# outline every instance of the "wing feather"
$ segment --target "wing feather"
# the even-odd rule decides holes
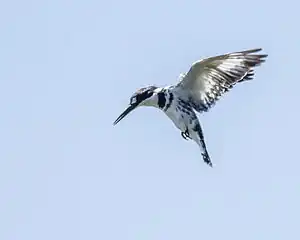
[[[203,111],[208,111],[223,94],[231,89],[236,83],[252,79],[254,75],[254,71],[253,68],[258,66],[265,61],[267,54],[252,54],[262,50],[260,48],[243,51],[230,53],[212,57],[200,60],[192,64],[191,68],[189,70],[181,79],[176,87],[180,90],[182,97],[192,102],[192,104],[196,111],[202,112]]]

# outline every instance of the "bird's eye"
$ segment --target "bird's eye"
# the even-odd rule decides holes
[[[130,103],[131,105],[136,103],[137,101],[136,97],[132,97],[130,100]]]

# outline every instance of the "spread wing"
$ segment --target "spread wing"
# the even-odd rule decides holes
[[[195,110],[199,112],[206,111],[215,104],[216,101],[226,92],[233,87],[236,83],[252,79],[254,74],[254,67],[258,66],[263,62],[264,62],[267,55],[263,54],[254,54],[262,49],[253,49],[251,50],[230,53],[200,60],[194,63],[186,74],[182,76],[180,81],[176,87],[181,96],[191,103]]]

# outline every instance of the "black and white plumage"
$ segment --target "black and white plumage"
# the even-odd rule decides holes
[[[164,87],[163,88],[152,86],[142,88],[135,92],[131,98],[129,107],[114,121],[114,126],[131,111],[139,106],[149,106],[156,107],[165,112],[167,116],[171,119],[177,128],[181,130],[182,137],[187,140],[192,139],[199,145],[203,160],[212,167],[212,163],[207,150],[202,129],[199,121],[195,112],[203,113],[208,111],[224,93],[229,91],[236,83],[247,81],[253,79],[254,73],[254,67],[258,66],[265,61],[267,54],[256,54],[262,49],[252,49],[245,51],[235,52],[203,59],[193,63],[188,72],[180,75],[180,81],[175,85]]]

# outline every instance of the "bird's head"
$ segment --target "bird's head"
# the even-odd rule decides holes
[[[157,95],[155,91],[158,88],[154,86],[147,86],[149,87],[144,87],[139,89],[131,96],[129,105],[127,109],[115,120],[114,125],[115,125],[120,121],[133,110],[139,106],[154,106],[157,102]]]

